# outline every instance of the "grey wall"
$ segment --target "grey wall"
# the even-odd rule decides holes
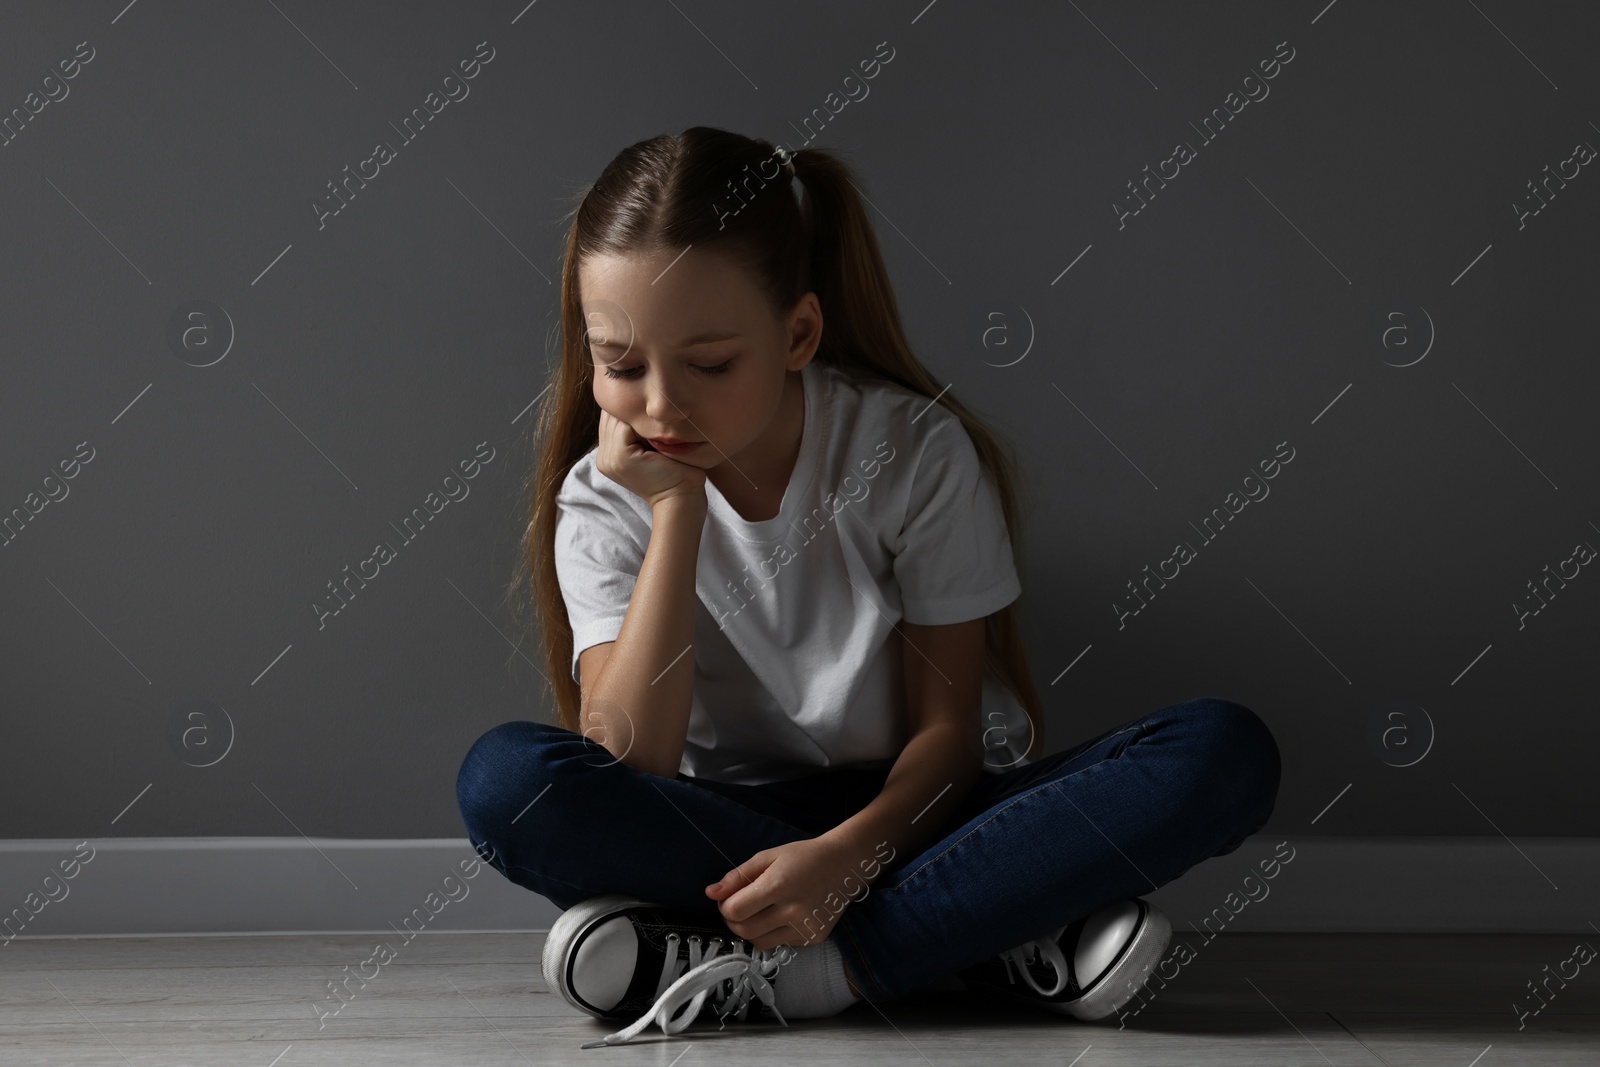
[[[735,3],[201,4],[11,5],[0,33],[0,111],[22,106],[83,40],[95,55],[0,151],[4,292],[0,513],[58,494],[0,546],[5,727],[0,757],[0,837],[196,835],[462,836],[453,778],[470,741],[500,720],[551,716],[501,603],[517,544],[526,409],[543,388],[565,200],[629,142],[703,123],[800,145],[803,118],[864,88],[816,136],[858,168],[920,358],[1018,445],[1034,495],[1022,560],[1028,650],[1050,710],[1050,750],[1190,695],[1228,695],[1257,709],[1278,734],[1286,769],[1272,831],[1338,834],[1594,835],[1593,766],[1600,579],[1586,566],[1536,615],[1517,619],[1531,582],[1600,537],[1592,325],[1600,180],[1573,147],[1600,144],[1594,49],[1600,11],[1581,2],[1109,4]],[[348,606],[320,626],[314,604],[483,443],[494,457]],[[494,58],[408,143],[393,128],[483,42]],[[1295,456],[1210,544],[1196,529],[1282,441]],[[339,214],[318,220],[318,197],[382,139],[396,155]],[[1136,616],[1128,585],[1183,540],[1196,555]],[[1195,155],[1135,216],[1130,187],[1183,141]],[[1546,167],[1578,171],[1537,214],[1518,218]],[[1209,143],[1195,127],[1265,85]],[[845,80],[886,41],[895,55],[869,83]],[[1245,81],[1283,42],[1295,55],[1269,82]],[[199,300],[212,304],[186,346],[171,335]]]

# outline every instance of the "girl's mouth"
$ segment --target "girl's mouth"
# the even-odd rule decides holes
[[[705,442],[694,442],[674,443],[653,439],[647,439],[647,443],[656,450],[663,453],[674,454],[684,453],[694,450]]]

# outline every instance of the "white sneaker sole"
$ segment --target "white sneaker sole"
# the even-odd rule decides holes
[[[1170,942],[1172,931],[1170,921],[1164,913],[1146,901],[1140,900],[1142,918],[1136,930],[1112,965],[1074,1000],[1066,1003],[1045,1005],[1053,1010],[1086,1021],[1092,1021],[1110,1016],[1135,997],[1144,984],[1146,974],[1158,964]]]
[[[557,993],[572,1007],[598,1018],[614,1018],[585,1005],[572,992],[568,981],[569,963],[579,935],[609,916],[636,906],[649,906],[649,902],[621,894],[607,894],[592,898],[566,910],[556,921],[547,935],[541,955],[541,972],[548,988]]]

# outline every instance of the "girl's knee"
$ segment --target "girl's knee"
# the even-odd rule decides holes
[[[470,747],[459,769],[456,784],[458,806],[468,830],[489,832],[504,819],[510,819],[549,782],[552,744],[569,732],[539,722],[519,720],[501,723],[482,734]]]
[[[1197,724],[1197,755],[1207,773],[1207,777],[1235,801],[1240,819],[1252,822],[1258,827],[1265,822],[1274,807],[1281,776],[1281,757],[1276,741],[1270,729],[1257,713],[1236,701],[1217,697],[1202,697],[1188,702],[1183,706]]]
[[[1253,710],[1235,701],[1217,697],[1206,697],[1196,701],[1204,707],[1213,731],[1227,751],[1235,752],[1245,759],[1268,769],[1279,765],[1279,754],[1274,735],[1263,719]]]

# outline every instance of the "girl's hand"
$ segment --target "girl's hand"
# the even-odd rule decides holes
[[[850,901],[865,896],[866,884],[857,868],[856,857],[847,854],[832,839],[810,838],[759,851],[705,890],[708,896],[717,901],[725,926],[758,949],[770,949],[786,943],[797,948],[823,942]]]
[[[704,494],[706,475],[703,469],[676,460],[654,450],[626,423],[601,408],[596,465],[601,473],[646,499],[652,508],[660,501],[676,495]]]

